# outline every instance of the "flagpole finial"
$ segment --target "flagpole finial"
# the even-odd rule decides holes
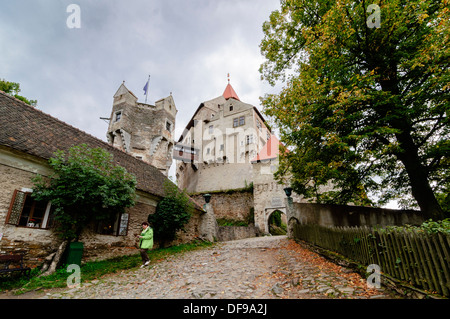
[[[228,79],[228,83],[230,83],[230,74],[228,73],[227,75]]]

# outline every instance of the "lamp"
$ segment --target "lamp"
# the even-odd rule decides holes
[[[288,187],[284,188],[284,191],[287,197],[290,197],[292,193],[292,189],[291,187]]]
[[[211,194],[203,194],[203,196],[205,200],[206,203],[209,203],[211,198]]]

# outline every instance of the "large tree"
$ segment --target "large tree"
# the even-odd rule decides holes
[[[278,81],[285,82],[280,94],[266,95],[262,100],[265,114],[271,117],[280,130],[281,139],[290,152],[282,152],[277,179],[288,173],[292,176],[292,186],[296,192],[321,202],[370,204],[376,202],[382,204],[396,197],[406,206],[417,204],[424,213],[434,219],[444,218],[444,211],[436,198],[448,203],[450,154],[449,129],[448,121],[450,82],[450,13],[448,0],[398,0],[372,1],[282,0],[280,10],[274,11],[263,25],[264,37],[261,43],[261,51],[266,59],[260,69],[263,78],[273,85]],[[329,192],[320,187],[331,182],[335,188]]]

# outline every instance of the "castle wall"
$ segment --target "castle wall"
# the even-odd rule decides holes
[[[191,193],[226,190],[243,188],[251,184],[253,177],[252,166],[250,163],[232,164],[223,163],[197,164],[198,170],[196,171],[192,168],[191,164],[177,164],[185,166],[181,175],[179,172],[178,186],[182,189],[186,189],[187,193]]]
[[[211,197],[210,204],[212,207],[215,215],[217,219],[225,218],[230,219],[244,221],[248,220],[248,219],[251,214],[254,203],[253,198],[253,193],[246,191],[238,191],[230,193],[220,193],[213,192]],[[191,196],[195,201],[203,206],[205,202],[203,194],[198,194]]]

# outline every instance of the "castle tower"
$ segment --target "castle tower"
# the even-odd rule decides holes
[[[254,178],[251,160],[256,157],[258,153],[264,146],[271,136],[270,129],[265,125],[265,120],[255,106],[242,102],[228,80],[228,84],[221,95],[213,99],[202,102],[197,109],[177,142],[177,148],[196,150],[197,157],[193,160],[177,159],[176,175],[178,186],[190,193],[196,193],[245,188],[252,183]]]
[[[114,96],[112,112],[110,117],[107,135],[107,139],[110,144],[154,166],[167,176],[172,162],[172,150],[174,143],[175,120],[177,111],[172,95],[155,102],[155,105],[146,104],[138,102],[138,98],[122,83]]]

